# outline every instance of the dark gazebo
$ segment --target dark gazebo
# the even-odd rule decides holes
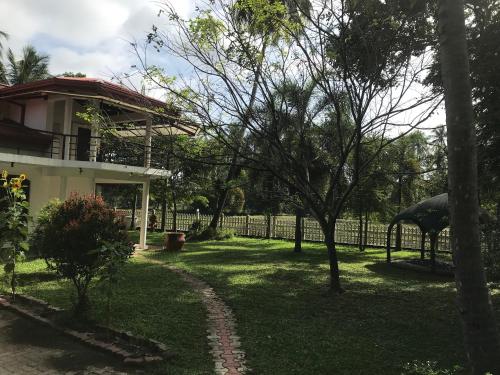
[[[415,223],[420,229],[422,234],[420,250],[421,254],[421,260],[425,259],[425,240],[428,233],[430,239],[431,271],[434,272],[436,264],[436,251],[437,239],[440,232],[449,225],[448,193],[443,193],[420,202],[402,211],[394,217],[388,228],[387,237],[387,262],[391,263],[391,233],[394,226],[400,221],[409,221]],[[491,220],[489,214],[484,210],[480,208],[480,222],[485,223]]]
[[[397,215],[393,219],[389,226],[387,234],[387,262],[391,263],[391,233],[393,228],[398,222],[403,220],[415,223],[420,229],[422,234],[420,251],[421,253],[421,259],[425,259],[425,242],[427,234],[430,236],[431,271],[435,271],[435,259],[437,238],[440,232],[449,225],[448,194],[444,193],[418,203],[402,211]]]

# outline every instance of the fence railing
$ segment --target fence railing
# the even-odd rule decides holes
[[[243,236],[279,239],[288,239],[293,240],[295,236],[295,216],[275,216],[267,217],[262,215],[252,216],[241,216],[223,216],[218,224],[221,228],[234,230],[236,235]],[[342,220],[337,221],[335,232],[335,239],[338,244],[353,245],[359,245],[360,223],[356,220]],[[363,234],[363,242],[366,237],[365,245],[371,247],[386,247],[388,224],[368,223],[366,235]],[[420,250],[421,233],[417,225],[402,224],[401,242],[402,248]],[[302,218],[302,237],[304,241],[322,242],[324,238],[322,231],[318,222],[312,218]],[[177,230],[187,231],[194,221],[198,220],[205,225],[209,225],[212,215],[204,215],[177,213]],[[449,229],[445,229],[439,234],[437,247],[438,251],[451,251]],[[172,228],[172,216],[169,211],[166,221],[167,231]],[[396,239],[396,228],[393,228],[391,242],[394,246]],[[121,210],[123,215],[130,216],[130,210]],[[426,239],[426,249],[430,248],[429,235]],[[363,233],[365,225],[363,222]]]

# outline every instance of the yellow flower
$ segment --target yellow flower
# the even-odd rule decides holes
[[[10,181],[11,187],[15,190],[20,189],[21,187],[21,182],[19,178],[12,178]]]
[[[23,181],[27,179],[27,175],[25,174],[21,174],[19,178],[22,182]]]
[[[6,179],[8,176],[8,172],[5,170],[3,170],[1,174],[2,178],[2,179]]]

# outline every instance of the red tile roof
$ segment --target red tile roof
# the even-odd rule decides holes
[[[14,98],[26,97],[51,91],[74,94],[100,96],[132,105],[151,109],[160,108],[165,108],[165,102],[138,93],[124,86],[112,83],[104,80],[92,78],[62,77],[51,78],[17,85],[0,87],[0,99],[5,98]]]

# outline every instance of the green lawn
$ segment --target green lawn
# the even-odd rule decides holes
[[[206,340],[205,310],[198,295],[192,291],[178,276],[156,265],[152,265],[140,258],[131,260],[124,268],[119,288],[114,299],[111,326],[133,332],[134,334],[156,339],[168,345],[171,350],[179,355],[174,360],[152,369],[147,373],[185,375],[200,374],[212,374],[213,365]],[[20,284],[19,291],[45,300],[57,306],[64,307],[71,307],[71,286],[68,282],[57,280],[47,271],[44,261],[37,260],[19,264],[20,276]],[[94,287],[90,296],[95,306],[91,316],[97,321],[105,322],[104,301],[103,293]]]
[[[212,366],[205,340],[205,316],[199,301],[176,276],[157,266],[147,263],[148,258],[159,259],[187,270],[209,282],[232,308],[238,323],[237,329],[248,358],[248,365],[258,374],[400,374],[404,363],[414,360],[437,361],[442,368],[464,363],[461,330],[455,306],[455,292],[452,280],[393,268],[385,264],[385,251],[372,249],[362,253],[353,248],[341,248],[339,252],[343,285],[347,292],[341,296],[331,295],[326,287],[328,279],[326,252],[321,244],[306,243],[302,254],[292,253],[293,243],[285,241],[238,238],[221,242],[188,243],[180,254],[148,252],[144,259],[136,259],[127,267],[120,295],[115,304],[114,326],[159,339],[178,351],[180,355],[175,364],[166,368],[176,374],[210,373]],[[35,278],[27,274],[43,271],[43,262],[35,261],[21,265],[26,281],[22,291],[64,306],[68,306],[67,283],[39,279],[44,273]],[[161,234],[152,234],[149,243],[159,243]],[[496,307],[500,311],[500,295],[492,296]],[[399,252],[396,257],[409,256],[407,252]],[[98,309],[94,315],[100,319],[103,313]]]

